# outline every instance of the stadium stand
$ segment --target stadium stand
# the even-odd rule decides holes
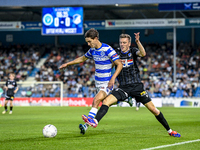
[[[168,43],[161,45],[154,43],[149,44],[144,44],[144,46],[149,55],[148,55],[143,59],[139,59],[139,66],[145,87],[148,90],[151,97],[195,97],[200,95],[194,93],[197,93],[200,76],[200,68],[199,70],[200,65],[199,58],[200,48],[196,48],[191,47],[188,43],[179,43],[177,53],[177,82],[174,86],[172,79],[173,71],[172,65],[173,66],[172,62],[173,54],[172,45]],[[53,46],[48,58],[38,73],[36,74],[35,79],[38,81],[62,81],[66,84],[64,88],[66,93],[64,96],[71,97],[92,97],[95,95],[94,80],[94,73],[95,69],[92,60],[88,60],[84,63],[72,66],[69,66],[65,72],[61,72],[57,69],[60,65],[76,58],[82,55],[87,51],[87,47],[84,44],[83,46],[79,45],[69,45],[65,46],[60,46],[57,52]],[[115,43],[116,44],[111,45],[115,48],[119,45]]]
[[[87,60],[86,62],[68,67],[63,73],[57,69],[60,65],[83,55],[88,49],[87,45],[62,45],[56,48],[54,46],[34,45],[14,45],[7,47],[1,47],[0,60],[1,65],[0,76],[1,81],[5,81],[9,72],[15,72],[18,81],[25,81],[29,77],[33,77],[35,81],[63,81],[64,85],[63,97],[93,97],[96,93],[94,82],[94,75],[95,69],[93,60]],[[173,67],[172,69],[173,55],[172,44],[168,43],[161,45],[154,43],[144,43],[144,46],[147,52],[147,56],[138,61],[141,75],[145,87],[151,97],[200,97],[200,87],[198,87],[200,79],[200,47],[194,49],[189,43],[179,43],[177,50],[177,83],[173,85]],[[34,87],[20,87],[19,91],[16,95],[16,97],[60,97],[60,88],[55,84],[52,85],[38,85]],[[115,43],[111,45],[115,48],[119,45]],[[41,64],[39,68],[36,67],[40,61]],[[116,88],[118,83],[116,81]]]

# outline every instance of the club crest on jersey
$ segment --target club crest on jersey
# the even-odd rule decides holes
[[[102,51],[100,54],[102,56],[106,55],[104,54],[106,53]]]
[[[128,56],[131,57],[132,55],[132,53],[129,53]]]

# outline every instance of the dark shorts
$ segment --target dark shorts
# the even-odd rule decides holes
[[[148,94],[147,91],[145,91],[142,83],[137,83],[139,84],[133,84],[126,86],[119,86],[119,88],[115,89],[111,92],[112,95],[116,97],[118,101],[123,101],[127,99],[127,98],[131,96],[133,99],[134,97],[137,102],[141,102],[143,105],[151,101],[151,99]]]
[[[14,96],[7,96],[6,95],[5,100],[9,100],[13,101],[14,100]]]

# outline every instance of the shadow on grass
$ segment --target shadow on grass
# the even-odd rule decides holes
[[[50,141],[65,140],[70,139],[70,140],[74,139],[85,138],[94,138],[94,136],[101,136],[103,134],[112,134],[112,132],[92,131],[90,131],[90,132],[83,135],[78,132],[74,133],[75,132],[67,133],[59,133],[56,137],[52,138],[46,138],[42,136],[44,135],[41,135],[33,137],[34,136],[25,138],[16,137],[14,136],[7,139],[0,139],[0,143],[4,143],[4,144],[8,143],[17,142],[41,142]]]

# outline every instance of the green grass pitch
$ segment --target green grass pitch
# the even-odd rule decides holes
[[[180,138],[170,137],[165,129],[147,109],[143,107],[137,112],[134,107],[111,107],[105,117],[104,117],[96,128],[89,127],[85,135],[81,135],[78,127],[80,123],[84,123],[80,115],[84,114],[88,115],[90,107],[14,107],[12,116],[7,113],[5,115],[0,114],[0,149],[13,150],[84,150],[88,149],[95,150],[136,150],[183,142],[200,139],[200,108],[179,108],[167,107],[159,108],[164,115],[172,129],[178,131],[183,136]],[[189,143],[169,147],[159,148],[163,150],[171,149],[176,150],[195,150],[200,149],[200,141]],[[43,127],[48,124],[52,124],[57,127],[58,133],[56,137],[52,138],[44,138],[42,132]],[[1,107],[1,111],[3,111],[4,107]]]

